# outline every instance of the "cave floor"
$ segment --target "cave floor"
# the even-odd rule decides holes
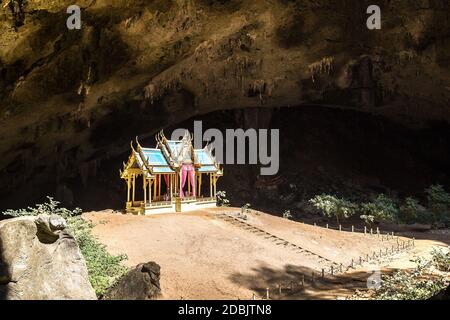
[[[219,218],[217,214],[239,212],[241,208],[213,208],[182,214],[167,214],[148,216],[125,215],[111,210],[84,213],[83,217],[95,223],[94,233],[112,254],[126,254],[128,258],[125,263],[131,267],[143,262],[154,261],[161,265],[161,279],[162,299],[251,299],[255,293],[257,299],[266,296],[266,288],[270,288],[271,299],[333,299],[342,298],[353,294],[355,289],[366,290],[367,279],[378,267],[382,273],[394,269],[414,267],[412,260],[417,257],[427,256],[434,246],[445,246],[444,242],[433,240],[416,240],[416,246],[408,251],[385,257],[369,264],[364,262],[362,266],[324,281],[316,281],[312,285],[310,276],[314,270],[318,274],[326,265],[323,260],[314,255],[305,254],[279,244],[264,236]],[[351,260],[358,261],[359,257],[388,248],[395,244],[397,240],[381,241],[379,236],[332,230],[291,221],[252,210],[247,216],[246,222],[337,264],[349,265]],[[302,275],[306,275],[305,286],[301,286]],[[283,294],[279,295],[279,284]]]

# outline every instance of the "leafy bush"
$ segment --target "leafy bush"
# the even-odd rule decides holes
[[[230,201],[228,200],[226,195],[226,191],[218,191],[216,194],[217,202],[218,206],[223,207],[228,207],[230,205]]]
[[[249,213],[250,211],[250,207],[252,206],[248,203],[247,203],[241,207],[241,211],[242,215],[244,213]]]
[[[398,212],[398,208],[394,200],[390,198],[383,194],[380,194],[373,202],[365,203],[361,204],[361,210],[363,214],[361,217],[366,216],[367,220],[370,216],[370,220],[376,221],[393,222],[397,220]]]
[[[308,201],[325,216],[330,217],[336,217],[338,225],[341,219],[344,219],[354,215],[358,207],[357,205],[347,200],[330,195],[322,194],[324,195],[318,195]]]
[[[81,217],[81,209],[70,210],[59,207],[59,202],[48,196],[48,203],[39,204],[34,208],[29,206],[27,209],[13,210],[8,210],[3,213],[14,217],[25,216],[36,216],[40,214],[44,214],[51,215],[55,214],[61,216],[66,220],[68,227],[68,231],[73,235],[77,242],[81,252],[85,259],[88,271],[90,281],[98,297],[103,295],[107,289],[113,285],[125,273],[129,270],[120,263],[127,258],[125,255],[114,256],[108,253],[104,245],[99,242],[92,234],[93,225]]]
[[[411,197],[408,197],[400,207],[399,214],[399,221],[406,223],[411,223],[416,222],[419,214],[418,209],[419,211],[419,202],[415,199]]]
[[[450,195],[445,191],[443,186],[439,184],[435,184],[424,190],[427,195],[428,203],[428,207],[434,215],[437,222],[444,222],[446,225],[450,220]]]
[[[371,225],[375,222],[375,217],[372,215],[361,215],[360,217],[366,224]]]
[[[411,272],[404,271],[400,270],[391,275],[386,275],[382,276],[381,287],[377,289],[371,299],[384,300],[423,300],[428,299],[436,294],[445,288],[447,284],[444,276],[434,276],[427,274],[428,263],[418,261],[417,267]]]
[[[292,214],[291,214],[290,210],[285,210],[283,214],[283,218],[285,219],[289,219],[288,220],[292,218]]]
[[[448,272],[450,272],[450,249],[447,253],[442,250],[438,249],[433,249],[432,254],[432,262],[435,267],[441,271]]]

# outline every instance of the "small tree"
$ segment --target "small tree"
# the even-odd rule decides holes
[[[416,221],[418,216],[419,202],[415,199],[411,197],[408,197],[400,207],[399,216],[400,221],[403,222],[408,223],[412,223]]]
[[[226,193],[226,191],[218,191],[216,194],[217,202],[218,206],[222,207],[226,207],[230,206],[230,202],[227,198]]]
[[[447,193],[442,185],[436,184],[438,185],[432,185],[428,188],[424,190],[427,195],[428,203],[429,208],[438,216],[440,216],[446,213],[450,210],[450,194]]]
[[[241,213],[243,214],[245,213],[249,213],[250,211],[250,207],[252,206],[248,203],[247,203],[241,207]]]
[[[289,219],[288,220],[292,218],[292,214],[291,214],[290,210],[285,210],[283,214],[283,218],[285,219]]]
[[[373,202],[365,203],[361,204],[361,210],[363,214],[361,218],[365,220],[380,221],[392,222],[397,220],[398,214],[398,208],[394,200],[390,198],[383,194],[380,194]]]
[[[336,217],[337,223],[340,224],[340,220],[347,218],[355,214],[358,207],[357,205],[347,200],[330,195],[322,194],[324,195],[318,195],[308,201],[325,216],[330,217]]]

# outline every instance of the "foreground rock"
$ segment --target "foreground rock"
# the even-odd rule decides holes
[[[31,299],[35,300],[50,299],[96,299],[95,293],[88,279],[87,267],[75,240],[66,230],[66,221],[58,216],[41,215],[37,217],[22,217],[0,221],[0,299]]]
[[[154,262],[147,262],[149,263],[140,264],[128,273],[113,287],[106,293],[103,299],[108,300],[147,300],[156,299],[161,294],[160,283],[160,266]]]

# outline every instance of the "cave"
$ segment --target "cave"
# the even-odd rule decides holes
[[[385,117],[359,111],[316,105],[304,105],[294,107],[235,109],[220,110],[179,121],[175,118],[172,125],[163,128],[169,135],[174,129],[183,128],[194,132],[194,121],[201,121],[203,129],[215,128],[222,131],[231,128],[279,129],[279,172],[273,176],[260,175],[260,164],[250,165],[224,164],[225,175],[219,183],[219,190],[225,190],[234,206],[250,203],[256,208],[269,211],[279,215],[285,210],[297,211],[300,219],[304,203],[316,194],[329,193],[360,201],[369,200],[371,195],[382,193],[397,198],[412,196],[423,200],[423,190],[430,185],[438,183],[447,185],[449,181],[450,139],[450,126],[441,122],[431,122],[420,128],[402,125]],[[125,114],[121,111],[116,114],[112,113],[90,136],[91,143],[100,149],[94,155],[80,163],[74,162],[58,168],[59,164],[39,165],[31,171],[32,176],[20,177],[21,173],[27,171],[28,161],[17,162],[6,172],[15,176],[18,181],[11,189],[2,191],[2,209],[24,207],[45,201],[46,196],[51,196],[68,207],[78,206],[87,211],[109,209],[122,210],[126,188],[119,176],[120,164],[127,160],[130,142],[139,136],[139,141],[153,147],[156,129],[146,127],[149,119],[145,116],[133,117],[132,112]],[[102,153],[102,149],[110,150],[117,149],[116,154]],[[124,120],[132,125],[123,126]]]
[[[24,278],[32,290],[22,297],[67,298],[81,285],[71,277],[82,275],[91,297],[103,298],[130,267],[137,272],[138,282],[123,280],[125,289],[142,290],[142,266],[157,263],[151,280],[165,299],[268,299],[309,299],[350,298],[365,291],[380,297],[372,284],[381,284],[378,269],[399,271],[404,280],[396,283],[390,299],[413,297],[407,290],[417,289],[415,298],[434,295],[448,283],[450,207],[450,2],[446,0],[379,0],[376,4],[368,0],[78,0],[80,28],[69,28],[71,0],[39,1],[5,0],[0,9],[0,235],[0,300],[23,296],[16,289]],[[217,136],[198,141],[182,140],[180,152],[172,152],[168,140],[157,139],[181,128],[195,134],[199,122],[203,133],[211,129],[227,138],[220,166],[204,145],[218,143]],[[447,282],[425,282],[418,257],[428,259],[428,272],[446,272]],[[63,261],[59,275],[71,274],[58,280],[46,271],[53,261]],[[39,265],[24,263],[26,257],[43,258],[38,242],[50,252]],[[47,289],[66,281],[71,289],[63,294],[47,293]],[[244,135],[239,150],[227,133],[237,130]],[[76,256],[50,249],[69,242]],[[157,161],[149,161],[152,152],[160,154],[160,173],[152,169]],[[199,179],[184,187],[186,171]],[[201,195],[190,191],[200,185],[203,174],[210,179],[203,182]],[[211,162],[196,161],[196,152],[207,154]],[[169,183],[159,191],[156,181],[170,177]],[[48,196],[61,203],[59,208],[46,204]],[[36,227],[52,236],[41,241]],[[49,277],[40,282],[30,270]],[[73,271],[74,260],[83,266],[80,272]]]

